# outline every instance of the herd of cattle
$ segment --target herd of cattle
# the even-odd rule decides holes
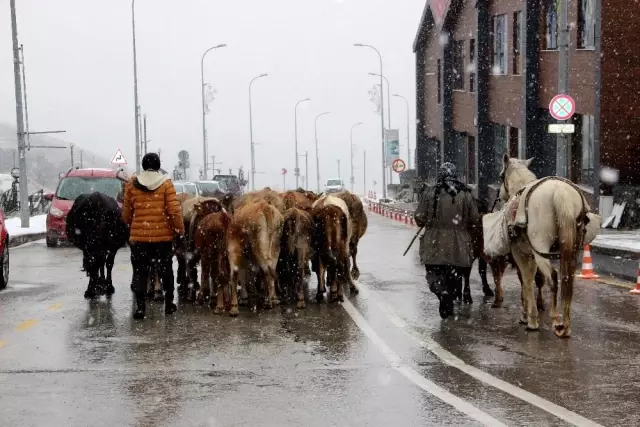
[[[259,301],[264,308],[270,308],[284,301],[296,300],[298,308],[306,307],[304,282],[313,269],[319,279],[316,300],[323,301],[326,287],[330,288],[329,301],[344,301],[344,289],[347,284],[352,293],[359,292],[354,282],[360,276],[356,260],[358,243],[367,230],[367,219],[361,199],[348,191],[327,195],[320,195],[301,189],[282,193],[266,188],[236,197],[229,193],[221,199],[180,195],[186,234],[184,245],[176,246],[175,254],[178,261],[178,292],[181,299],[201,303],[208,297],[217,315],[227,310],[232,317],[238,315],[240,306],[252,299]],[[77,198],[67,220],[67,235],[71,243],[83,250],[83,268],[89,277],[89,283],[85,297],[114,293],[111,275],[116,251],[127,243],[128,233],[116,201],[99,192]],[[158,275],[152,274],[148,289],[150,297],[163,297]],[[198,262],[201,266],[200,283],[197,272]]]

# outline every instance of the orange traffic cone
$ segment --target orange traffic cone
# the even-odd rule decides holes
[[[595,274],[590,251],[590,246],[587,244],[584,249],[583,255],[582,272],[577,277],[585,279],[597,279],[600,277],[596,274]]]
[[[639,263],[637,278],[636,288],[631,290],[630,289],[630,294],[639,295],[640,295],[640,265]]]

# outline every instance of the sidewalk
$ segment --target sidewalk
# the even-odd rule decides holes
[[[46,214],[35,216],[30,218],[30,227],[25,229],[21,227],[21,222],[19,217],[8,218],[5,223],[10,239],[9,246],[13,247],[21,245],[25,243],[46,238]]]
[[[591,244],[591,248],[592,252],[613,257],[620,257],[630,259],[640,259],[640,230],[627,230],[601,229],[600,233]],[[415,211],[417,203],[393,203],[384,205],[391,208],[411,212]]]

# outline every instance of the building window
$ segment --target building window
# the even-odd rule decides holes
[[[493,126],[493,139],[494,157],[494,177],[493,175],[494,182],[498,182],[503,165],[503,158],[504,154],[508,152],[507,128],[505,125],[495,124]]]
[[[453,89],[463,91],[464,89],[464,41],[455,40],[453,43],[452,50],[453,56],[452,60],[453,64]]]
[[[507,41],[506,18],[506,14],[493,16],[493,66],[492,68],[493,74],[504,75],[507,73],[506,57]]]
[[[595,0],[579,0],[578,15],[579,13],[578,32],[579,38],[578,43],[578,47],[582,49],[587,48],[595,48],[595,9],[594,4]]]
[[[474,136],[469,135],[467,136],[468,162],[468,184],[476,184],[476,165],[475,161],[476,157],[476,145]]]
[[[441,94],[442,88],[441,77],[441,61],[439,58],[437,61],[437,103],[440,104],[441,102]]]
[[[522,39],[523,27],[523,11],[518,11],[514,13],[513,26],[513,73],[519,75],[522,71],[522,45],[523,37]]]
[[[580,181],[584,184],[589,184],[593,182],[595,165],[594,147],[595,141],[595,127],[594,116],[588,115],[582,115],[581,134],[581,153],[582,151]]]
[[[556,0],[546,0],[544,4],[545,22],[545,50],[558,50],[558,17],[556,4]]]
[[[475,89],[475,78],[476,74],[475,53],[475,39],[470,39],[469,44],[469,91],[474,93]]]

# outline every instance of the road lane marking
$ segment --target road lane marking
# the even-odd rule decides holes
[[[60,309],[63,305],[62,303],[53,303],[55,304],[51,304],[47,309],[50,311],[55,311]]]
[[[17,331],[24,331],[29,329],[36,325],[39,321],[35,319],[29,319],[20,323],[16,328]]]
[[[431,338],[418,336],[414,332],[409,330],[407,322],[397,314],[390,306],[375,295],[375,291],[367,289],[366,285],[358,283],[360,295],[373,301],[391,322],[422,347],[427,349],[446,364],[453,367],[486,384],[522,400],[543,410],[573,425],[580,426],[603,427],[603,426],[565,408],[551,402],[512,384],[493,376],[488,373],[466,363],[440,345]]]
[[[5,340],[0,340],[0,348],[4,347],[7,343],[7,341]]]
[[[392,367],[413,383],[423,390],[455,408],[462,413],[487,426],[503,426],[507,426],[466,401],[458,397],[427,379],[401,360],[400,356],[391,349],[380,337],[367,322],[364,318],[347,299],[342,306],[360,330],[367,336],[390,363]]]

